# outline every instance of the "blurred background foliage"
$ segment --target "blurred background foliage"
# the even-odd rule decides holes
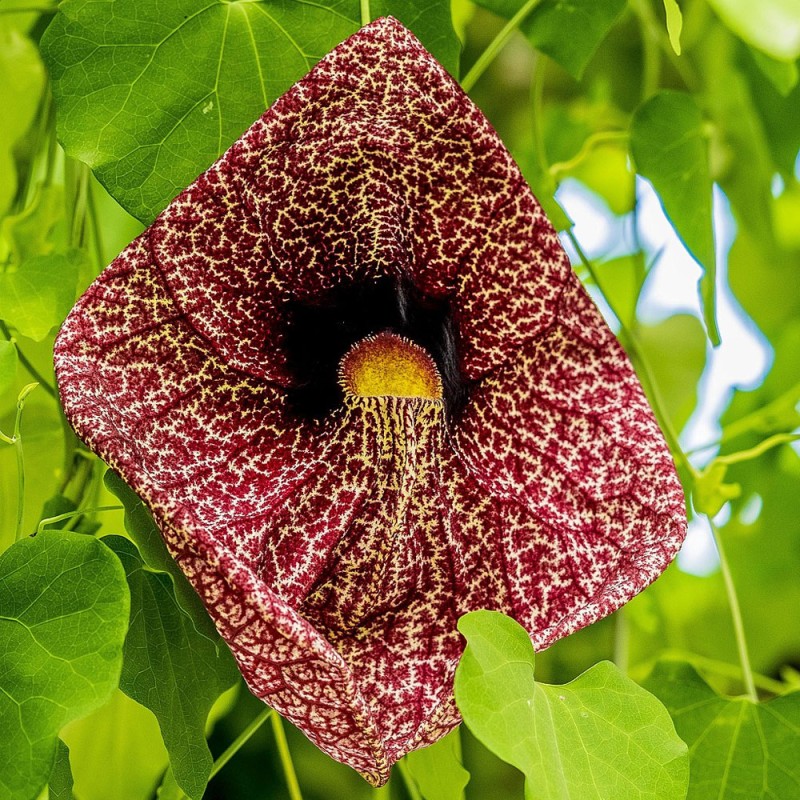
[[[787,2],[785,25],[763,25],[758,8],[720,0],[623,0],[599,3],[570,27],[533,12],[484,71],[467,79],[472,97],[494,125],[562,235],[576,268],[623,342],[690,460],[678,463],[690,495],[699,474],[706,475],[702,505],[716,517],[734,577],[757,684],[764,697],[800,686],[800,456],[786,436],[757,456],[703,473],[715,457],[748,452],[770,437],[797,430],[800,393],[800,88],[796,61],[800,45],[800,17]],[[118,502],[102,484],[103,465],[86,455],[68,429],[55,399],[51,360],[54,333],[76,298],[151,217],[134,175],[126,178],[117,161],[96,166],[81,142],[80,116],[100,113],[82,104],[81,85],[60,89],[66,122],[54,125],[61,112],[39,46],[57,9],[33,0],[1,0],[0,22],[0,431],[14,430],[18,392],[34,379],[40,384],[27,398],[20,428],[25,475],[23,532],[32,532],[43,518]],[[561,641],[537,657],[537,678],[549,682],[567,682],[597,661],[608,657],[643,681],[658,658],[678,656],[694,664],[716,691],[739,695],[743,688],[728,600],[708,526],[689,504],[692,529],[685,552],[663,577],[619,613]],[[80,800],[138,800],[154,796],[169,762],[153,713],[118,691],[109,704],[63,731]],[[287,795],[271,732],[264,726],[210,784],[206,798],[281,798]],[[405,797],[407,790],[398,778],[378,792],[290,729],[289,742],[306,798]],[[519,0],[453,0],[453,25],[462,44],[461,75],[466,75],[522,4]],[[521,798],[522,778],[462,730],[464,762],[472,774],[466,797]],[[210,716],[210,747],[217,755],[249,724],[262,705],[241,686],[224,695]],[[0,551],[14,542],[18,493],[16,449],[0,442]],[[54,524],[102,534],[124,534],[122,511],[78,515]],[[653,102],[672,102],[664,91],[681,92],[666,121],[685,128],[688,154],[673,150]],[[672,231],[659,241],[651,229],[664,230],[663,214],[644,175],[656,186],[673,223],[696,257],[691,259]],[[50,70],[67,82],[56,38],[48,33]],[[213,155],[190,154],[186,181],[208,165]],[[251,121],[246,116],[227,131],[227,146]],[[139,220],[126,211],[96,179],[103,181]],[[544,10],[556,14],[565,4],[547,2]],[[712,183],[716,252],[711,232]],[[171,191],[167,180],[150,197]],[[716,318],[722,345],[714,348]],[[702,303],[693,285],[702,278]]]

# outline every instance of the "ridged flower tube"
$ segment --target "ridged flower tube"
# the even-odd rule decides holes
[[[615,610],[659,576],[678,550],[686,529],[683,495],[666,445],[626,356],[574,274],[555,233],[497,135],[478,109],[409,31],[389,17],[367,25],[324,58],[277,102],[102,273],[71,312],[56,341],[56,371],[64,408],[78,435],[139,493],[233,653],[251,690],[303,730],[319,747],[380,785],[401,755],[437,740],[459,722],[451,689],[463,643],[455,625],[462,614],[480,607],[504,611],[525,626],[539,649]]]

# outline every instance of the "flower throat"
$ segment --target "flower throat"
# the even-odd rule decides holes
[[[466,390],[457,365],[454,327],[448,304],[422,295],[404,282],[394,279],[340,287],[312,304],[295,301],[289,310],[285,346],[293,381],[287,395],[296,414],[308,418],[321,418],[342,404],[345,396],[375,396],[418,397],[441,400],[448,418],[454,416],[464,404]]]

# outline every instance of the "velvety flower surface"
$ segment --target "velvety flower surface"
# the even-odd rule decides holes
[[[683,498],[671,459],[627,358],[573,273],[557,238],[508,153],[483,115],[407,29],[388,17],[368,25],[336,49],[278,101],[105,270],[72,311],[56,343],[56,368],[66,414],[80,436],[133,486],[152,511],[171,550],[230,646],[251,689],[302,729],[320,747],[379,784],[402,754],[438,739],[458,722],[451,686],[462,643],[455,624],[462,613],[479,608],[503,610],[527,627],[538,649],[616,609],[661,574],[686,534]]]

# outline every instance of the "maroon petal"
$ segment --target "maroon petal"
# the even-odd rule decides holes
[[[496,527],[495,546],[505,550],[511,605],[506,610],[527,627],[540,648],[614,611],[658,577],[677,553],[687,530],[682,489],[667,447],[627,357],[575,276],[571,275],[560,301],[553,326],[521,347],[516,356],[472,390],[469,403],[454,433],[455,447],[480,489],[502,503],[502,520]]]
[[[250,688],[295,723],[323,749],[380,784],[397,758],[447,732],[457,721],[451,680],[461,649],[456,618],[474,607],[502,608],[518,616],[541,646],[609,612],[653,579],[673,555],[685,531],[680,489],[667,451],[624,354],[575,280],[558,240],[507,152],[484,117],[412,35],[391,18],[368,25],[325,58],[166,210],[96,281],[69,316],[56,342],[56,368],[65,411],[79,435],[141,495],[236,657]],[[448,305],[455,330],[458,364],[470,396],[461,416],[447,421],[443,402],[436,397],[349,396],[321,420],[299,415],[290,400],[299,381],[287,347],[296,303],[321,303],[332,291],[382,279],[405,280],[422,296]]]

